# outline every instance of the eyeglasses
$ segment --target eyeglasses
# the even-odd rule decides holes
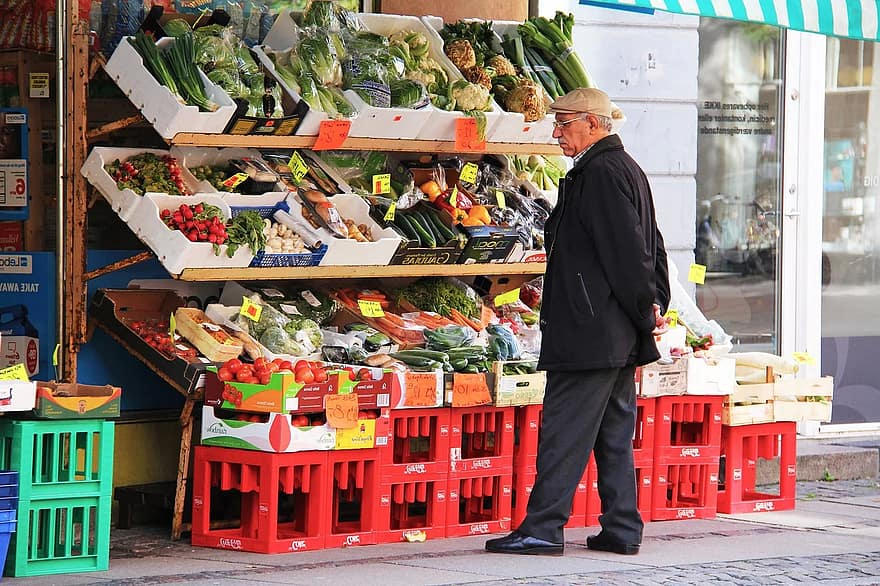
[[[584,115],[580,116],[568,120],[562,121],[556,121],[552,122],[554,129],[560,129],[567,125],[579,120],[583,120],[587,118],[588,115]]]

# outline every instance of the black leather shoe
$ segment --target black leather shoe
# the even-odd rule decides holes
[[[560,543],[554,543],[519,533],[515,531],[504,537],[488,540],[485,546],[486,552],[511,554],[534,555],[562,556],[564,551],[564,545]]]
[[[587,549],[608,552],[624,555],[634,555],[639,553],[640,544],[629,544],[613,541],[605,537],[600,533],[599,535],[587,537]]]

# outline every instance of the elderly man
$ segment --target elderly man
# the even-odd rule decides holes
[[[668,304],[669,288],[665,248],[656,224],[651,190],[644,172],[625,151],[619,136],[611,133],[612,105],[607,95],[596,89],[577,89],[552,103],[556,117],[554,135],[566,156],[574,157],[574,165],[560,185],[558,202],[544,229],[548,258],[540,323],[543,335],[539,367],[548,372],[537,464],[537,477],[524,520],[513,534],[486,542],[486,550],[495,553],[563,555],[563,528],[569,517],[574,492],[593,451],[598,469],[598,488],[602,503],[601,532],[587,540],[587,548],[625,554],[638,553],[644,525],[638,511],[632,445],[636,411],[634,368],[660,358],[652,335],[660,309]]]

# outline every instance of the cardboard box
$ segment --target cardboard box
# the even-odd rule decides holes
[[[36,383],[19,380],[0,380],[0,412],[21,412],[30,411],[34,408],[36,401]]]
[[[440,243],[434,248],[425,248],[410,240],[404,239],[392,258],[390,264],[395,265],[430,265],[453,264],[458,262],[464,247],[462,240],[455,238],[446,242]],[[430,210],[438,216],[443,224],[455,233],[460,233],[459,229],[453,225],[451,217],[447,214],[440,214],[438,209],[424,202],[420,202],[411,209],[423,212]],[[427,181],[430,177],[421,170],[415,170],[422,172],[420,176],[414,173],[417,186],[419,177]],[[375,217],[376,212],[372,208],[371,212]]]
[[[88,312],[100,327],[125,347],[137,358],[178,385],[184,392],[192,394],[206,387],[207,366],[211,364],[207,358],[184,359],[178,356],[171,358],[147,344],[141,337],[128,327],[127,322],[135,320],[166,319],[178,308],[185,305],[185,300],[172,291],[144,289],[100,289],[94,295]]]
[[[324,408],[324,397],[329,394],[335,394],[336,390],[330,380],[334,373],[328,372],[327,382],[306,384],[296,382],[292,372],[275,372],[267,385],[244,383],[232,381],[224,382],[218,379],[216,367],[210,366],[204,400],[206,405],[230,410],[260,413],[321,412]],[[240,401],[235,403],[223,398],[223,390],[227,384],[242,393]]]
[[[639,386],[639,395],[643,397],[652,397],[664,395],[683,395],[687,390],[688,362],[691,357],[683,357],[668,364],[652,363],[641,367],[641,378]]]
[[[121,388],[108,385],[100,386],[51,382],[38,382],[36,405],[34,412],[36,417],[44,419],[112,418],[120,416],[121,394]]]
[[[735,376],[736,362],[734,358],[702,358],[693,356],[688,358],[687,369],[687,389],[686,394],[697,395],[731,395],[736,389],[736,380]]]
[[[287,414],[270,413],[266,422],[251,422],[234,419],[222,418],[213,406],[204,405],[202,412],[201,443],[205,445],[279,453],[285,453],[305,451],[320,451],[334,449],[337,440],[336,430],[327,425],[304,427],[296,427],[292,425],[292,416]]]
[[[532,374],[516,375],[503,375],[504,364],[532,363],[536,361],[527,361],[505,362],[497,361],[493,364],[494,384],[490,387],[493,395],[493,401],[496,406],[518,406],[538,404],[543,404],[546,382],[546,372],[540,371]]]
[[[390,413],[389,409],[383,409],[378,417],[374,419],[359,419],[356,427],[349,429],[336,429],[336,441],[334,449],[338,450],[359,449],[368,449],[376,447],[384,447],[388,445],[391,437],[390,420]]]
[[[404,380],[403,374],[393,369],[386,369],[363,366],[353,366],[339,365],[340,370],[330,378],[336,393],[346,394],[353,392],[358,395],[359,409],[378,409],[396,406],[402,401]],[[347,368],[351,369],[357,380],[353,380]]]

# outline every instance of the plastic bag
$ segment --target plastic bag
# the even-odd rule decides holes
[[[308,354],[304,346],[303,346],[291,337],[283,328],[274,325],[264,330],[258,339],[261,345],[274,354],[281,354],[293,356],[304,356]]]

